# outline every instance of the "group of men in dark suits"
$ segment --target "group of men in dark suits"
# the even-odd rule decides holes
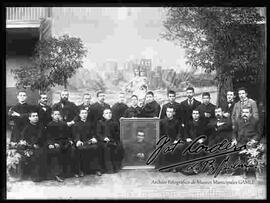
[[[69,91],[63,90],[60,95],[60,101],[51,107],[47,104],[49,99],[46,93],[41,93],[38,105],[33,106],[26,103],[26,91],[19,91],[17,97],[19,103],[10,109],[9,115],[15,123],[11,135],[11,142],[27,142],[34,153],[25,169],[26,173],[31,171],[31,176],[36,182],[49,177],[61,182],[67,177],[73,176],[79,177],[89,173],[95,173],[99,176],[103,173],[114,173],[120,170],[124,153],[120,138],[119,118],[124,117],[128,118],[137,117],[160,117],[160,136],[167,135],[172,143],[176,143],[180,138],[185,142],[185,146],[201,135],[207,135],[207,139],[198,140],[199,144],[213,145],[223,139],[228,139],[235,144],[245,143],[251,140],[256,143],[260,137],[260,133],[257,128],[258,112],[255,101],[247,97],[247,91],[243,88],[238,90],[240,101],[235,104],[233,91],[227,91],[227,102],[218,107],[210,103],[210,95],[207,91],[202,94],[202,103],[194,99],[194,88],[189,86],[186,90],[187,99],[179,103],[175,101],[177,94],[173,91],[168,91],[168,102],[161,107],[154,99],[154,93],[150,91],[146,93],[144,107],[138,107],[138,98],[135,94],[131,96],[131,107],[125,104],[125,95],[121,92],[119,101],[111,107],[105,101],[105,94],[101,91],[97,92],[97,102],[91,104],[91,95],[87,93],[83,95],[83,103],[77,106],[69,100]],[[161,166],[179,161],[179,157],[176,152],[160,156],[157,164]],[[203,154],[187,154],[180,159],[184,160],[195,158]],[[193,174],[199,173],[194,170]]]
[[[196,154],[181,154],[181,151],[201,135],[206,135],[207,139],[199,139],[194,146],[202,144],[210,147],[225,140],[226,140],[233,145],[245,145],[250,143],[258,143],[260,140],[262,135],[258,120],[258,113],[257,106],[255,101],[247,97],[247,90],[244,88],[238,88],[238,94],[241,101],[235,102],[234,91],[231,90],[227,91],[227,101],[218,106],[213,105],[210,101],[210,94],[207,92],[202,93],[202,103],[198,101],[194,98],[194,88],[188,87],[186,90],[187,99],[179,103],[175,102],[175,92],[171,91],[168,92],[168,98],[169,102],[162,106],[160,127],[161,136],[166,135],[170,137],[172,143],[176,143],[180,139],[185,143],[179,147],[175,151],[165,155],[166,162],[164,159],[164,155],[161,156],[159,165],[163,166],[173,164],[177,162],[189,160],[207,155],[207,153],[203,152]],[[243,155],[234,154],[230,156],[231,163],[236,161],[239,159],[245,162],[247,157]],[[194,168],[190,171],[188,171],[183,168],[172,169],[173,173],[179,170],[185,174],[196,174],[199,172]],[[233,172],[232,175],[238,175],[242,174],[247,170],[237,170],[233,171],[222,171],[222,173]],[[226,156],[221,156],[214,159],[217,167]],[[170,115],[173,108],[173,116]]]

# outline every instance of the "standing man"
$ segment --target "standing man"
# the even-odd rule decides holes
[[[48,100],[48,97],[46,93],[44,92],[40,94],[40,98],[39,102],[37,106],[37,110],[39,115],[39,120],[46,128],[48,124],[52,119],[51,118],[51,111],[52,111],[51,107],[47,104]]]
[[[182,112],[180,103],[178,103],[175,101],[176,97],[176,93],[174,91],[170,90],[167,95],[168,96],[168,100],[169,102],[163,105],[162,108],[161,112],[160,119],[164,119],[166,116],[166,110],[168,106],[174,106],[172,107],[176,110],[175,111],[174,119],[178,120],[181,125],[182,123],[182,121],[181,116]]]
[[[75,103],[69,101],[69,94],[68,90],[62,90],[60,94],[60,101],[57,103],[53,105],[52,110],[58,110],[60,113],[64,122],[66,122],[69,127],[70,127],[75,124],[74,118],[75,120],[75,118],[78,113],[77,107],[75,104]],[[70,129],[70,135],[71,133],[71,127]]]
[[[227,98],[226,102],[224,102],[221,106],[222,109],[224,113],[223,114],[224,117],[229,118],[231,119],[232,113],[235,103],[234,99],[235,99],[234,91],[232,90],[228,90],[226,96],[226,100]]]
[[[186,90],[187,99],[181,102],[180,104],[182,107],[182,119],[181,119],[185,127],[187,125],[189,121],[192,121],[192,111],[198,107],[198,106],[202,103],[198,101],[194,98],[194,88],[192,87],[188,87]]]
[[[76,122],[80,120],[79,113],[80,110],[83,109],[87,110],[88,114],[87,119],[87,121],[90,121],[89,113],[91,104],[91,95],[88,93],[84,93],[83,96],[83,103],[77,106],[78,111],[78,115],[75,117],[74,121]]]
[[[78,104],[78,109],[84,109],[88,111],[89,113],[91,102],[91,95],[88,93],[84,93],[83,96],[83,103],[79,105]]]
[[[238,120],[237,119],[241,117],[241,115],[242,109],[247,107],[250,108],[251,112],[250,112],[254,119],[257,120],[259,119],[258,112],[258,108],[256,103],[257,102],[252,99],[247,97],[248,94],[246,88],[242,88],[244,87],[238,89],[238,94],[240,101],[237,102],[234,106],[232,114],[232,122],[234,127],[234,123]]]
[[[97,102],[96,102],[90,106],[89,117],[90,122],[93,124],[94,131],[93,132],[96,136],[96,130],[98,121],[103,118],[103,113],[104,109],[109,108],[110,110],[110,105],[106,103],[105,102],[105,95],[103,91],[98,91],[96,95],[97,97]]]
[[[242,116],[237,119],[236,120],[234,124],[233,135],[233,144],[236,144],[240,146],[245,145],[249,145],[251,146],[259,142],[259,141],[261,137],[261,130],[258,121],[252,114],[252,109],[248,107],[242,107],[241,115]],[[244,154],[240,154],[240,160],[244,162],[245,163],[247,163],[247,156]],[[236,170],[234,174],[232,175],[239,175],[244,173],[244,170]]]
[[[142,108],[138,106],[138,97],[136,95],[132,95],[131,98],[131,106],[127,108],[125,112],[124,113],[123,117],[128,118],[136,117],[140,117],[141,115]]]
[[[146,97],[145,103],[147,103],[143,106],[142,111],[142,117],[150,117],[154,118],[155,117],[159,117],[160,110],[160,106],[154,99],[154,93],[152,91],[148,91],[150,92],[147,92]]]
[[[112,107],[112,118],[119,123],[120,123],[119,119],[124,116],[124,113],[128,107],[126,104],[125,93],[121,92],[119,96],[119,102],[115,103]]]
[[[101,144],[102,150],[103,151],[102,156],[102,161],[104,165],[104,168],[107,173],[112,173],[116,172],[120,169],[123,156],[123,151],[120,144],[120,131],[119,124],[116,122],[112,120],[112,114],[111,109],[105,108],[103,112],[103,119],[98,121],[97,128],[97,136],[98,140]]]
[[[198,109],[201,114],[202,118],[206,120],[208,124],[209,120],[215,117],[215,105],[214,105],[211,103],[210,102],[211,96],[210,98],[210,93],[208,92],[203,92],[202,95],[202,105],[201,103],[198,107]]]
[[[17,97],[18,103],[9,110],[8,114],[10,117],[14,122],[14,126],[12,130],[10,142],[18,142],[21,138],[21,133],[24,128],[28,122],[28,116],[33,107],[26,102],[27,96],[25,91],[19,91],[17,95]]]

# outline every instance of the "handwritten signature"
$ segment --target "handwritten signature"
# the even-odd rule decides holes
[[[201,135],[194,140],[182,151],[182,155],[189,154],[197,154],[203,152],[209,153],[209,155],[177,163],[166,166],[159,168],[159,171],[162,171],[177,167],[186,165],[191,164],[188,168],[188,170],[192,170],[196,168],[203,172],[206,168],[210,169],[210,173],[217,177],[219,173],[223,170],[233,169],[240,168],[248,168],[253,166],[244,163],[238,160],[230,166],[228,165],[229,159],[229,155],[222,161],[218,167],[214,167],[215,159],[217,157],[223,156],[231,154],[236,153],[245,149],[246,149],[246,145],[239,146],[233,145],[226,138],[221,142],[209,147],[202,143],[198,145],[198,141],[201,139],[207,139],[207,135]],[[170,137],[166,136],[161,137],[157,143],[157,147],[151,154],[148,158],[146,164],[148,165],[152,163],[156,160],[160,153],[167,154],[165,153],[170,153],[174,152],[177,147],[181,145],[186,144],[186,142],[180,139],[175,143],[171,143]],[[202,161],[201,168],[199,168],[199,165]]]

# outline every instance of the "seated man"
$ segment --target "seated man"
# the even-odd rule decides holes
[[[69,162],[74,162],[74,160],[71,160],[73,148],[72,147],[73,143],[72,139],[67,135],[69,135],[68,131],[69,131],[67,123],[61,120],[60,110],[53,110],[52,113],[52,121],[48,124],[47,131],[47,135],[48,157],[48,166],[50,169],[50,171],[57,181],[62,182],[64,178],[68,176],[68,167],[69,167],[71,163]],[[57,159],[57,164],[55,164],[59,167],[55,170],[53,170],[55,166],[52,161],[55,156]]]
[[[180,128],[182,127],[180,123],[177,119],[174,118],[175,112],[175,110],[172,105],[171,106],[167,106],[166,111],[166,118],[162,119],[160,122],[160,137],[162,137],[165,135],[169,137],[170,138],[170,142],[171,144],[173,143],[175,144],[181,138],[183,138],[180,133],[181,133],[181,129]],[[159,157],[158,164],[158,165],[162,166],[166,166],[179,162],[180,158],[179,153],[176,153],[180,150],[178,148],[173,152],[168,152],[165,154],[161,153]],[[172,172],[176,172],[176,169],[172,169]],[[178,154],[178,157],[175,155]]]
[[[43,149],[44,144],[45,130],[44,126],[40,123],[39,122],[38,112],[37,111],[33,111],[29,113],[29,122],[23,130],[22,133],[22,141],[25,141],[27,145],[27,149],[32,151],[33,152],[32,156],[30,156],[26,162],[28,162],[27,166],[23,167],[23,175],[25,171],[26,173],[30,173],[30,177],[36,182],[42,181],[46,178],[45,175],[46,170],[45,168],[46,164],[44,164],[45,158],[45,153]]]
[[[91,170],[91,171],[95,171],[98,176],[102,175],[101,174],[101,168],[100,164],[101,152],[99,146],[98,146],[96,137],[93,134],[93,128],[90,122],[87,122],[87,118],[88,112],[86,109],[80,109],[80,111],[79,116],[80,120],[76,122],[73,128],[73,138],[76,144],[77,150],[76,150],[77,172],[79,176],[83,176]]]
[[[234,124],[233,135],[233,144],[236,144],[240,146],[244,145],[251,146],[251,147],[259,141],[261,137],[261,130],[259,125],[258,124],[258,120],[252,116],[252,113],[251,108],[247,107],[243,107],[242,110],[241,117],[237,119],[236,120]],[[241,154],[240,153],[239,158],[243,163],[247,164],[247,158],[246,154]],[[242,175],[242,174],[246,175],[247,171],[248,170],[241,170],[235,170],[234,174],[232,175]]]
[[[102,162],[104,165],[104,170],[108,173],[112,173],[116,172],[120,169],[123,156],[123,151],[122,147],[120,143],[120,131],[119,124],[116,122],[112,120],[112,114],[111,109],[105,108],[103,112],[103,119],[98,121],[97,128],[97,138],[100,143],[101,141],[101,145],[103,153],[102,158]]]
[[[147,92],[145,102],[146,104],[143,106],[142,111],[142,117],[159,117],[160,110],[161,108],[159,104],[154,100],[154,93],[152,91],[148,91],[150,92]]]
[[[223,113],[221,107],[216,107],[215,110],[215,118],[210,120],[210,121],[208,124],[208,128],[210,129],[209,144],[210,147],[215,145],[216,144],[223,142],[226,139],[230,144],[232,141],[232,124],[230,119],[228,116],[227,118],[223,116]],[[222,156],[220,156],[215,159],[216,160],[217,168],[221,163],[226,157],[226,155]]]
[[[193,120],[188,122],[185,132],[186,134],[186,145],[188,145],[194,140],[200,136],[202,135],[206,135],[208,128],[207,129],[207,124],[205,120],[201,118],[200,113],[198,109],[194,109],[192,112],[192,118]],[[188,152],[184,155],[186,160],[191,160],[205,155],[206,154],[202,152],[198,154],[189,154]],[[194,170],[191,172],[184,170],[183,172],[188,174],[189,175],[193,175],[198,173],[198,171]],[[194,148],[200,144],[204,142],[205,144],[205,140],[201,139],[200,138],[194,146]]]
[[[140,117],[141,115],[141,111],[142,111],[141,107],[138,106],[138,97],[136,95],[132,95],[131,98],[131,106],[127,108],[125,112],[124,111],[124,115],[123,117],[127,118]]]

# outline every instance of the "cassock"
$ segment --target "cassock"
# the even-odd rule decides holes
[[[94,137],[93,131],[93,127],[90,122],[86,121],[86,122],[79,120],[80,121],[76,122],[73,128],[73,138],[75,142],[75,144],[79,141],[83,142],[83,146],[77,147],[76,152],[76,157],[77,164],[76,162],[78,172],[88,173],[91,171],[97,170],[101,170],[101,159],[100,161],[101,155],[101,151],[100,147],[98,143],[92,144],[89,139],[95,138],[97,139],[95,135]]]
[[[104,109],[105,109],[109,108],[110,110],[110,105],[106,103],[101,104],[103,103],[95,102],[97,103],[95,103],[90,106],[90,110],[88,116],[90,118],[86,119],[89,120],[92,124],[94,128],[92,129],[94,129],[93,133],[96,134],[97,126],[98,121],[101,119],[103,119],[103,113]]]
[[[47,129],[47,137],[48,159],[48,164],[52,171],[53,169],[53,176],[59,175],[63,177],[67,176],[68,174],[68,168],[71,168],[72,172],[75,172],[74,160],[73,151],[74,153],[73,147],[70,141],[72,141],[72,138],[69,133],[69,129],[66,123],[67,122],[61,121],[52,121],[48,124]],[[55,166],[52,166],[52,161],[53,157],[57,157],[57,166],[60,166],[55,170]],[[49,149],[48,146],[56,144],[56,143],[60,145],[59,149],[53,148],[55,149]]]
[[[42,123],[33,124],[29,122],[25,127],[22,132],[22,139],[23,141],[24,139],[29,146],[28,148],[34,153],[25,161],[28,162],[26,166],[24,163],[23,170],[23,174],[30,174],[31,178],[35,180],[41,180],[46,178],[46,164],[44,164],[46,160],[46,156],[44,148],[44,143],[46,140],[45,129]],[[38,148],[34,148],[34,144],[38,146]]]
[[[209,103],[206,105],[202,103],[202,104],[199,105],[197,109],[198,109],[200,114],[202,118],[206,120],[207,124],[210,120],[210,119],[215,118],[215,108],[216,106],[211,103]],[[206,113],[210,113],[210,117],[209,118],[205,117],[204,113],[205,114]]]
[[[51,123],[52,118],[51,117],[52,110],[50,106],[48,105],[43,105],[39,103],[36,107],[35,105],[35,107],[37,110],[39,117],[39,122],[41,122],[46,128],[48,124],[50,121]]]
[[[109,172],[115,171],[119,170],[121,166],[121,162],[123,158],[123,150],[122,146],[120,142],[120,131],[119,124],[111,119],[112,120],[107,120],[103,119],[98,121],[97,128],[97,138],[101,145],[103,153],[102,157],[103,159],[102,161],[104,169]],[[104,138],[107,137],[111,140],[107,144],[106,141],[105,143]]]
[[[192,121],[192,111],[198,107],[198,106],[202,103],[193,98],[191,101],[191,102],[190,104],[188,99],[187,99],[181,102],[180,105],[182,106],[181,110],[182,108],[182,116],[181,114],[182,121],[186,127],[186,125],[187,125],[189,121]]]
[[[22,103],[19,103],[14,106],[13,106],[9,112],[9,115],[10,119],[14,121],[14,125],[12,130],[10,142],[18,142],[20,139],[21,141],[21,133],[24,128],[28,122],[28,117],[30,112],[33,108],[34,107],[26,103],[20,104]],[[11,116],[12,112],[13,111],[14,111],[20,114],[20,117],[15,116]]]
[[[127,110],[128,106],[124,103],[117,102],[117,103],[112,106],[112,117],[115,121],[119,122],[119,119],[124,116],[125,111]]]
[[[128,118],[137,117],[141,117],[142,109],[141,107],[137,106],[135,107],[132,106],[128,107],[124,113],[124,116],[122,117]]]
[[[170,145],[176,140],[183,139],[183,135],[181,133],[181,126],[178,120],[174,119],[165,118],[160,121],[160,137],[162,137],[165,135],[167,135],[170,139]],[[171,164],[177,163],[177,162],[181,161],[181,152],[183,145],[182,146],[178,144],[177,148],[175,148],[174,152],[168,152],[165,154],[163,154],[163,152],[160,153],[158,162],[158,166],[167,166]]]
[[[156,101],[152,101],[152,102],[145,104],[142,109],[142,117],[159,117],[160,110],[160,106]]]
[[[90,104],[88,105],[84,105],[83,103],[77,106],[78,113],[75,118],[74,121],[77,122],[80,120],[79,114],[81,109],[87,110],[88,114],[87,119],[88,122],[90,122],[90,115],[89,114],[91,105]]]
[[[173,107],[175,109],[175,113],[174,118],[180,122],[181,125],[182,123],[182,117],[181,119],[182,113],[182,105],[181,107],[180,103],[174,102],[172,103],[167,103],[162,106],[161,114],[160,119],[162,119],[166,118],[166,111],[167,107]]]

